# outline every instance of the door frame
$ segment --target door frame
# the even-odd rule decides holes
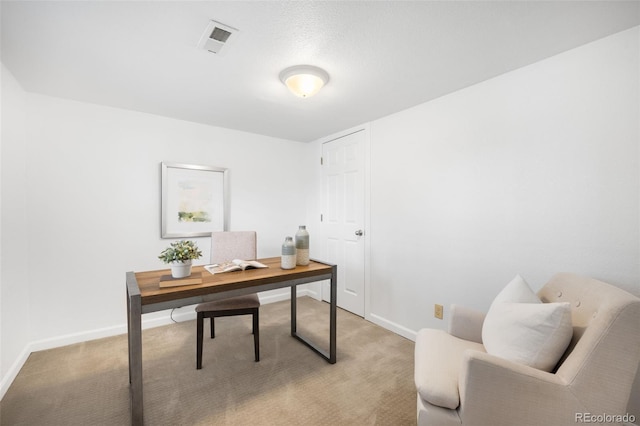
[[[317,215],[316,215],[321,233],[320,238],[325,242],[326,236],[320,218],[324,204],[322,185],[322,173],[320,161],[323,150],[323,144],[349,135],[360,131],[364,131],[364,144],[363,148],[364,160],[364,168],[363,172],[364,184],[364,253],[364,319],[371,321],[371,313],[370,309],[371,303],[371,281],[370,277],[371,273],[371,239],[372,235],[371,224],[371,175],[370,171],[371,157],[370,124],[367,123],[362,125],[353,127],[316,140],[316,152],[318,160],[315,164],[317,164]],[[320,286],[319,293],[319,299],[322,300],[322,290],[324,286]],[[325,257],[324,248],[323,246],[320,251],[321,255]]]

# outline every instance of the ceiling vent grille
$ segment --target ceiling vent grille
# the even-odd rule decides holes
[[[209,52],[219,54],[223,47],[227,46],[235,37],[238,30],[221,23],[211,20],[204,32],[198,44],[198,47]]]

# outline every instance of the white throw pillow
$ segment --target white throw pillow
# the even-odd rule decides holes
[[[483,326],[482,333],[483,343],[487,353],[516,362],[546,371],[551,371],[555,366],[566,349],[571,339],[573,333],[570,303],[542,303],[524,280],[518,275],[496,296],[486,316]]]

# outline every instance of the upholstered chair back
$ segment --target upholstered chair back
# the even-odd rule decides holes
[[[252,260],[256,259],[256,231],[236,231],[224,232],[213,232],[211,235],[211,250],[210,263],[222,263],[236,259],[247,260]]]
[[[572,308],[573,338],[566,352],[556,368],[556,375],[563,379],[583,406],[588,407],[590,412],[624,414],[626,410],[626,398],[632,386],[640,357],[640,299],[620,289],[593,279],[569,274],[557,274],[537,293],[543,302],[569,302]]]

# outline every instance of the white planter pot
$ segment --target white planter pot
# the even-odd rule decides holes
[[[192,260],[188,260],[184,261],[176,262],[171,262],[170,265],[173,278],[182,278],[187,277],[191,275],[192,264]]]

